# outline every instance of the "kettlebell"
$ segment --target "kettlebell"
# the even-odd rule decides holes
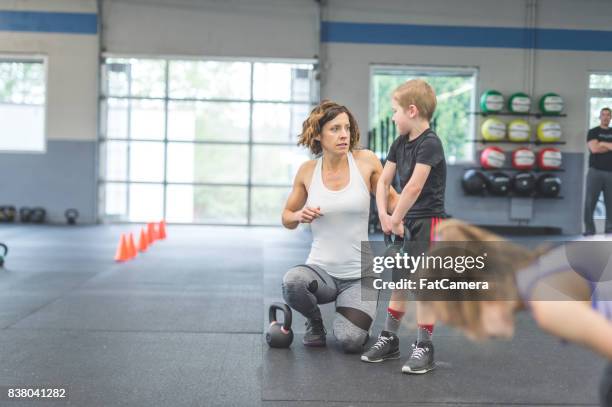
[[[79,216],[79,214],[78,210],[73,208],[70,208],[66,210],[64,214],[67,221],[67,224],[71,225],[75,225],[77,220]]]
[[[270,325],[267,333],[266,334],[266,341],[270,347],[277,348],[288,348],[291,344],[293,340],[293,333],[291,329],[292,316],[290,308],[285,303],[274,303],[270,305],[269,312],[269,317]],[[279,310],[283,312],[283,323],[278,322],[276,316],[276,311]]]
[[[19,211],[20,219],[22,223],[27,223],[31,221],[32,211],[29,207],[21,207]]]
[[[404,238],[396,235],[394,234],[384,234],[384,242],[386,247],[388,248],[392,246],[403,246]]]
[[[407,251],[406,245],[410,242],[410,233],[407,227],[404,225],[404,236],[399,236],[392,233],[388,235],[384,233],[384,241],[386,248],[385,256],[393,256],[398,252],[402,254]]]
[[[34,207],[36,208],[32,208],[30,215],[30,221],[33,223],[41,224],[45,222],[46,216],[46,211],[44,208],[40,207]]]
[[[0,248],[2,249],[3,253],[0,253],[0,268],[3,267],[5,258],[8,253],[8,247],[6,244],[2,243],[0,243]]]

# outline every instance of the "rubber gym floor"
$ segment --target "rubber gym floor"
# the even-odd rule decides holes
[[[329,333],[327,349],[306,349],[300,344],[305,321],[294,312],[295,339],[290,349],[269,349],[262,334],[267,325],[267,304],[281,299],[280,281],[287,268],[305,260],[310,245],[307,232],[267,228],[168,226],[168,239],[155,243],[149,251],[122,265],[113,261],[118,235],[138,227],[130,225],[63,227],[59,226],[2,226],[0,239],[11,247],[4,269],[0,271],[0,386],[68,387],[68,401],[0,401],[1,406],[320,406],[473,406],[508,405],[525,406],[553,405],[566,406],[597,405],[597,386],[604,362],[590,351],[562,343],[539,331],[528,315],[519,317],[514,340],[473,343],[447,327],[437,326],[434,334],[438,369],[424,376],[409,376],[399,372],[404,359],[374,365],[361,362],[357,355],[344,355],[335,345],[330,328],[334,305],[322,306]],[[405,354],[415,333],[410,323],[401,329],[402,350]],[[373,332],[379,332],[386,308],[381,303]]]

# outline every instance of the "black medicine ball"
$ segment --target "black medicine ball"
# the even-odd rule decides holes
[[[493,195],[503,196],[508,194],[510,190],[511,185],[511,181],[510,177],[506,174],[502,172],[495,172],[490,174],[488,178],[487,188],[489,192]]]
[[[481,171],[473,169],[468,169],[464,174],[462,180],[462,186],[466,194],[473,195],[477,195],[482,193],[486,188],[487,184],[487,180],[485,175]]]
[[[551,174],[543,174],[538,178],[536,187],[539,194],[546,197],[555,197],[559,195],[561,188],[561,180],[558,176]]]
[[[512,188],[517,195],[522,196],[527,196],[531,195],[534,191],[536,182],[535,177],[532,173],[528,172],[519,172],[514,175],[512,182]]]

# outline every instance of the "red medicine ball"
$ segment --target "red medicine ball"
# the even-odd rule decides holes
[[[561,151],[555,148],[544,148],[538,152],[537,161],[538,167],[543,170],[555,170],[560,168],[562,163],[562,156]]]
[[[501,148],[497,147],[487,147],[482,151],[480,159],[481,166],[486,169],[491,169],[502,168],[505,162],[505,156],[504,152]]]
[[[515,150],[512,154],[512,164],[513,168],[520,170],[527,170],[532,169],[535,164],[535,160],[536,160],[534,152],[527,148],[522,147]]]

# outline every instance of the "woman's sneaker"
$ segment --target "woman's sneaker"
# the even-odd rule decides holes
[[[326,346],[326,331],[323,325],[322,319],[318,318],[314,319],[307,319],[306,324],[306,331],[302,341],[305,346],[316,347],[322,347]]]
[[[402,368],[402,373],[417,374],[423,374],[435,369],[433,342],[429,341],[416,342],[416,344],[412,350],[412,354]]]
[[[399,342],[399,338],[393,333],[386,331],[382,331],[374,345],[361,356],[361,360],[365,362],[376,363],[391,359],[397,359],[400,357]]]

